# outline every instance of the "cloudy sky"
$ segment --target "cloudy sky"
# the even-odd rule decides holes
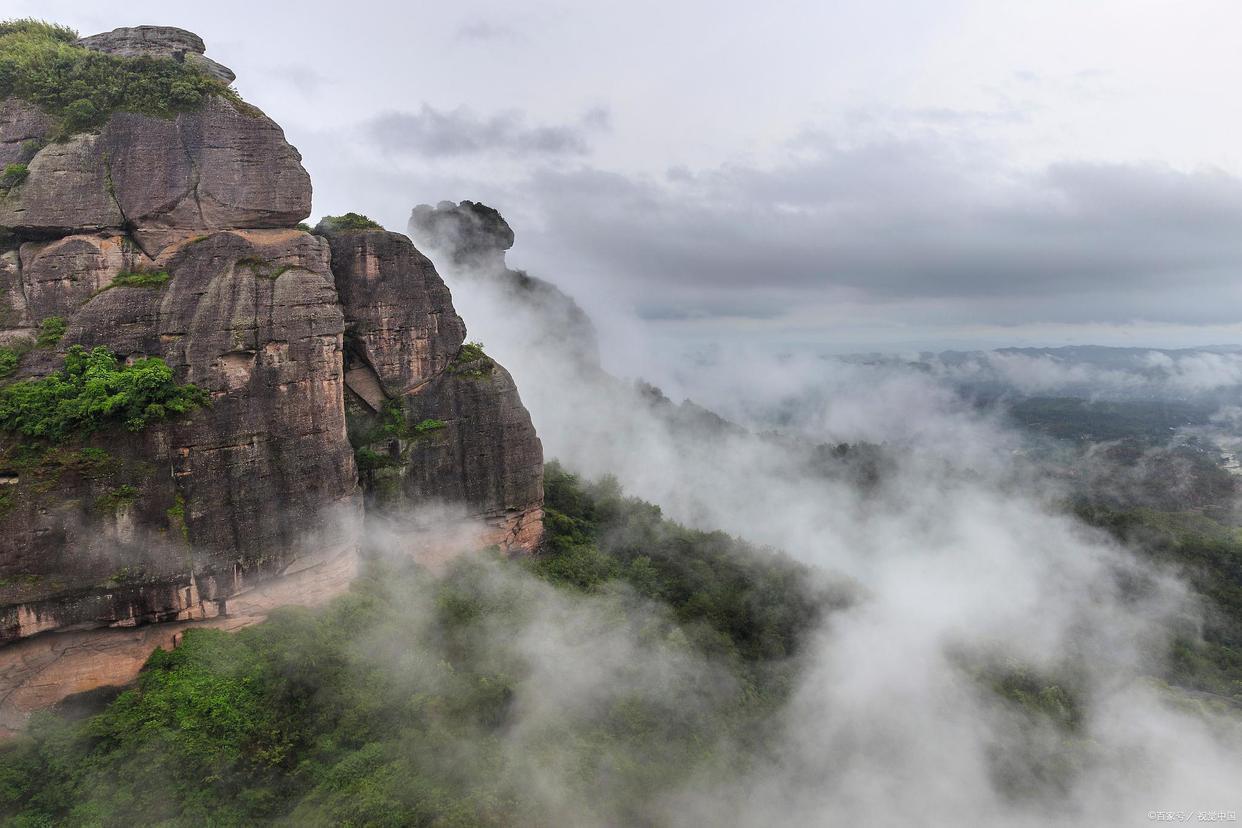
[[[704,341],[739,339],[840,351],[1083,343],[1178,346],[1242,341],[1242,55],[1237,46],[1242,10],[1235,0],[1041,0],[808,0],[804,2],[443,2],[356,0],[350,3],[133,0],[126,4],[0,0],[5,17],[31,15],[58,20],[87,33],[146,22],[184,26],[204,36],[210,55],[238,72],[237,89],[282,124],[315,179],[315,214],[361,211],[400,231],[415,203],[472,198],[497,206],[519,236],[509,262],[561,284],[593,312],[632,311],[652,335]]]

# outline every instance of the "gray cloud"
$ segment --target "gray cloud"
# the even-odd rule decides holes
[[[592,133],[607,127],[607,113],[597,109],[589,110],[575,123],[554,126],[528,125],[523,114],[513,109],[484,117],[464,107],[443,111],[424,103],[417,112],[391,112],[374,118],[365,125],[366,134],[381,148],[390,153],[429,157],[453,157],[497,153],[523,157],[584,155],[589,149],[588,139]]]
[[[1185,321],[1236,320],[1230,305],[1242,260],[1242,180],[1219,171],[1184,172],[1156,164],[1060,163],[1035,172],[1007,169],[976,149],[934,140],[885,140],[853,146],[835,145],[820,136],[818,145],[805,151],[806,137],[784,162],[770,167],[728,165],[698,173],[677,168],[661,179],[628,177],[595,169],[543,170],[533,182],[551,233],[571,249],[571,259],[590,262],[618,277],[661,283],[693,305],[693,295],[701,294],[717,306],[729,304],[729,296],[761,288],[848,296],[853,302],[955,302],[963,313],[998,312],[991,321],[1159,319]],[[1202,292],[1187,300],[1190,291],[1216,291],[1217,302]],[[1012,305],[1008,320],[1000,305]]]
[[[267,76],[273,79],[290,85],[303,95],[309,97],[322,93],[325,86],[332,83],[332,79],[312,66],[301,64],[284,64],[271,67],[267,71]]]
[[[500,24],[486,20],[475,20],[462,23],[455,32],[455,39],[465,41],[490,41],[511,39],[517,36],[516,30],[511,26],[504,24]]]

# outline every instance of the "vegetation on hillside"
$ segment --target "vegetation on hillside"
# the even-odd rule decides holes
[[[100,127],[113,112],[125,111],[165,117],[200,108],[212,95],[240,100],[226,84],[197,70],[190,64],[152,57],[127,58],[101,53],[76,45],[77,33],[70,28],[29,19],[0,22],[0,98],[15,97],[39,106],[59,120],[52,139],[63,140],[76,133]]]
[[[1188,630],[1175,639],[1164,679],[1171,684],[1221,697],[1242,706],[1242,528],[1224,524],[1202,513],[1160,511],[1148,508],[1119,508],[1081,502],[1076,508],[1077,515],[1088,523],[1106,530],[1140,554],[1185,578],[1205,600],[1205,617],[1201,637]]]
[[[1216,406],[1175,400],[1091,400],[1078,397],[1026,397],[1008,402],[1007,409],[1010,420],[1019,427],[1054,437],[1083,443],[1125,439],[1138,439],[1163,444],[1168,438],[1171,430],[1189,425],[1205,425],[1215,411]]]
[[[58,316],[51,316],[41,320],[35,343],[38,348],[52,348],[60,342],[67,330],[67,325],[64,319]]]
[[[545,523],[549,553],[536,559],[535,568],[545,578],[588,591],[598,590],[614,579],[623,580],[641,594],[669,605],[680,622],[692,630],[702,648],[750,663],[775,662],[796,654],[803,633],[817,626],[824,610],[847,606],[851,591],[841,584],[817,583],[814,572],[772,549],[761,550],[724,533],[693,530],[665,520],[659,507],[634,498],[624,497],[614,477],[585,484],[552,461],[545,470]]]
[[[172,369],[160,358],[142,358],[130,364],[121,364],[115,355],[101,346],[89,351],[75,344],[66,354],[63,369],[42,378],[14,382],[0,389],[0,429],[28,438],[55,441],[84,437],[110,424],[121,423],[131,430],[140,430],[153,420],[185,413],[207,402],[206,394],[192,385],[178,385],[173,378]]]
[[[90,718],[43,715],[28,736],[0,752],[0,812],[17,824],[318,824],[447,825],[554,824],[579,813],[609,824],[646,823],[660,796],[700,773],[740,773],[770,735],[766,716],[785,698],[792,661],[805,635],[845,594],[817,585],[813,572],[784,558],[766,556],[720,533],[693,532],[661,519],[658,508],[622,496],[611,480],[587,486],[553,466],[549,470],[549,552],[526,564],[474,554],[438,578],[405,563],[377,563],[347,594],[323,610],[284,609],[262,625],[233,634],[191,629],[177,650],[154,653],[137,685]],[[545,778],[557,791],[530,782]]]

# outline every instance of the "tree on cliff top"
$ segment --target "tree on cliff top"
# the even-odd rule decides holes
[[[164,117],[200,108],[212,95],[240,101],[236,93],[221,81],[200,71],[192,64],[148,56],[124,57],[98,52],[76,44],[77,32],[63,26],[29,19],[0,21],[0,98],[15,97],[36,105],[60,119],[54,136],[61,141],[74,134],[101,126],[114,111],[129,111]]]

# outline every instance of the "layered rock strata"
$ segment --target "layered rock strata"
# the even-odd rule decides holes
[[[380,230],[329,231],[333,268],[346,322],[346,377],[351,436],[364,461],[363,475],[371,504],[382,509],[435,502],[458,504],[487,526],[480,542],[507,551],[533,548],[541,533],[542,447],[510,374],[473,345],[463,346],[465,328],[452,306],[449,291],[431,264],[405,236]]]

